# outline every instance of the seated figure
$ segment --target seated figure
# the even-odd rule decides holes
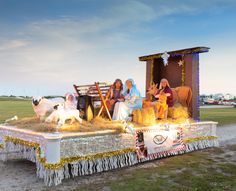
[[[157,85],[155,85],[156,89],[154,88],[152,93],[157,100],[158,101],[151,102],[150,105],[154,107],[155,111],[156,120],[157,119],[167,119],[168,112],[168,108],[174,107],[173,106],[173,93],[170,87],[169,83],[167,79],[162,79],[160,83],[159,89],[157,89]],[[143,105],[148,105],[148,102],[147,102]]]
[[[142,100],[141,95],[134,82],[134,80],[130,79],[126,80],[126,81],[123,93],[124,97],[124,101],[120,101],[115,104],[113,115],[113,120],[128,120],[130,115],[132,114],[133,109],[143,108],[142,107]]]
[[[178,86],[180,87],[172,88],[171,88],[173,99],[173,107],[169,107],[168,110],[168,117],[172,118],[173,119],[184,118],[188,118],[189,116],[189,110],[191,109],[191,105],[190,105],[192,97],[192,91],[190,87],[186,86]],[[159,90],[158,90],[157,86],[158,85],[153,83],[149,88],[147,93],[150,95],[154,96],[157,95]],[[148,107],[152,107],[154,104],[155,106],[155,100],[154,102],[146,100],[144,100],[143,107],[147,108]]]
[[[114,109],[114,107],[117,102],[124,101],[124,97],[122,93],[123,89],[123,84],[121,80],[120,79],[116,79],[111,88],[110,95],[109,93],[109,98],[106,102],[109,109],[109,111],[111,114],[112,116]]]
[[[170,87],[169,83],[167,79],[163,78],[160,83],[159,89],[154,97],[158,99],[161,97],[159,96],[164,94],[163,93],[165,94],[167,98],[166,101],[167,104],[169,108],[172,107],[173,107],[173,93]]]

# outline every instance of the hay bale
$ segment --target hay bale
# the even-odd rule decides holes
[[[134,123],[137,123],[138,122],[138,118],[137,114],[138,110],[134,109],[132,112],[133,120]]]
[[[142,114],[141,109],[138,109],[137,112],[137,122],[138,124],[142,124],[143,122],[143,118]]]
[[[185,119],[189,118],[189,114],[188,109],[187,107],[183,107],[181,104],[177,103],[178,104],[174,104],[174,106],[168,109],[168,117],[172,118],[173,119],[178,119],[180,118]]]
[[[152,107],[148,107],[150,108],[145,108],[141,109],[142,120],[142,124],[145,125],[151,125],[155,124],[156,121],[154,108]]]
[[[153,107],[148,107],[150,108],[145,108],[133,110],[133,122],[141,125],[151,125],[155,124],[156,120],[155,122],[155,112]]]
[[[141,109],[135,109],[132,111],[133,117],[133,122],[138,124],[142,124],[143,118],[142,120],[142,116]]]
[[[148,100],[143,100],[142,108],[147,108],[152,107],[152,102]]]

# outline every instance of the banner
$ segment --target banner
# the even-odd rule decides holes
[[[175,128],[177,129],[164,130],[156,129],[140,130],[136,132],[136,143],[137,153],[139,158],[152,157],[156,157],[166,155],[168,155],[168,153],[171,153],[185,150],[185,146],[183,142],[182,129],[180,128]]]

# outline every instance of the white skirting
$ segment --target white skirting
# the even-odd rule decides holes
[[[25,159],[35,163],[36,161],[36,152],[35,148],[31,147],[28,147],[24,145],[12,143],[13,142],[6,142],[4,150],[4,152],[1,152],[0,155],[0,160],[5,161],[13,159]]]
[[[85,175],[88,175],[100,172],[107,171],[114,169],[130,166],[137,164],[138,162],[136,153],[132,152],[133,153],[129,153],[110,157],[101,158],[93,160],[85,160],[67,164],[62,168],[55,170],[45,169],[43,165],[42,164],[37,162],[37,176],[40,178],[44,179],[45,184],[48,186],[57,185],[61,183],[63,179],[67,179],[67,178]]]
[[[108,157],[100,158],[92,160],[85,160],[66,164],[61,168],[55,170],[53,169],[46,169],[43,164],[36,160],[36,150],[33,148],[18,144],[15,144],[11,142],[7,142],[5,146],[5,152],[0,153],[0,157],[7,159],[26,159],[36,163],[37,169],[37,176],[42,179],[44,179],[45,185],[50,186],[57,185],[61,183],[63,179],[67,179],[67,178],[85,175],[89,175],[95,173],[112,170],[115,169],[134,165],[139,163],[167,157],[186,153],[207,148],[212,147],[216,147],[219,145],[217,139],[211,140],[202,140],[186,143],[186,151],[179,151],[163,152],[162,154],[150,156],[149,158],[142,159],[138,159],[136,152],[132,152],[124,154]]]
[[[219,145],[219,143],[217,139],[214,139],[210,140],[201,140],[187,143],[186,146],[186,152],[190,152],[203,149],[213,147],[218,147]]]

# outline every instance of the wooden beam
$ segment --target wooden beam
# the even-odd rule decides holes
[[[192,99],[189,110],[190,110],[191,116],[193,119],[198,120],[200,119],[199,102],[199,54],[190,54],[184,56],[185,66],[185,85],[191,87],[193,96],[192,95]]]
[[[210,48],[208,47],[193,47],[195,48],[190,48],[178,50],[166,52],[171,55],[169,56],[184,55],[188,54],[201,53],[208,52]],[[164,52],[160,53],[159,53],[148,55],[143,56],[139,57],[139,60],[142,61],[148,61],[148,60],[160,58],[163,53]]]
[[[150,95],[147,94],[147,91],[150,86],[151,85],[153,76],[151,75],[153,75],[153,71],[152,71],[153,69],[154,59],[150,59],[152,60],[147,60],[146,63],[146,97],[148,100],[151,99]]]

